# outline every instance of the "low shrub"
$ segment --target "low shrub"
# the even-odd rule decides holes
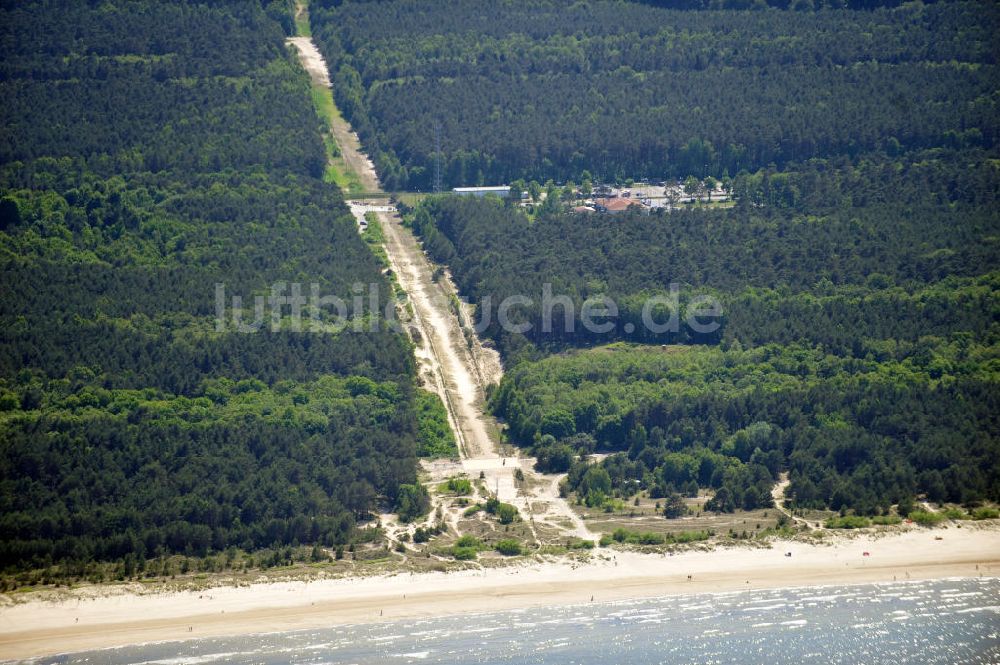
[[[887,515],[883,516],[876,516],[871,519],[872,524],[879,525],[895,525],[899,524],[903,521],[899,516],[893,515]]]
[[[510,504],[505,503],[501,503],[497,510],[497,514],[500,524],[512,524],[518,516],[518,511],[516,507]]]
[[[711,535],[708,531],[698,530],[684,531],[664,534],[653,532],[637,532],[619,528],[609,535],[605,534],[600,541],[601,546],[606,546],[613,542],[642,545],[652,545],[679,544],[707,540]]]
[[[476,559],[477,553],[477,549],[473,547],[464,547],[454,546],[452,549],[452,555],[457,560],[463,561]]]
[[[916,524],[923,526],[933,526],[939,524],[946,519],[945,515],[940,513],[935,513],[924,511],[911,511],[908,516]]]
[[[468,547],[475,548],[479,548],[483,545],[478,539],[470,535],[463,535],[455,542],[455,547],[468,548]]]
[[[639,534],[639,544],[646,545],[659,545],[665,543],[665,537],[661,534],[649,532]]]
[[[984,507],[982,508],[978,508],[972,511],[971,515],[974,520],[995,519],[1000,517],[1000,510],[993,508],[988,508]]]
[[[496,550],[501,554],[507,556],[516,556],[522,554],[522,546],[518,541],[511,539],[506,539],[499,541],[496,545]]]
[[[470,481],[465,478],[451,478],[438,486],[438,490],[442,493],[452,493],[460,496],[472,494],[472,486]]]
[[[848,515],[840,517],[833,517],[827,520],[825,524],[826,528],[835,529],[851,529],[864,528],[870,526],[871,522],[868,518],[856,515]]]
[[[711,535],[710,532],[703,530],[690,530],[688,531],[683,531],[671,534],[667,537],[675,543],[684,543],[708,540]]]
[[[428,541],[435,536],[440,534],[444,529],[443,524],[439,524],[431,527],[418,527],[415,531],[413,537],[414,543],[423,543]]]

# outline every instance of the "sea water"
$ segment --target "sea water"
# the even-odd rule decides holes
[[[322,629],[131,646],[39,659],[39,663],[176,665],[222,663],[260,664],[295,663],[333,664],[414,663],[507,663],[605,665],[620,663],[847,663],[1000,663],[1000,579],[980,578],[732,592],[542,608],[362,625],[340,625]]]

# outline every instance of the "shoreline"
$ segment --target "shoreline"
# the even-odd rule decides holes
[[[146,643],[290,631],[344,625],[554,606],[706,593],[947,578],[1000,577],[1000,531],[995,526],[911,530],[886,535],[881,533],[838,538],[829,545],[777,540],[770,549],[723,549],[685,552],[672,555],[597,549],[589,561],[528,562],[510,567],[442,573],[411,573],[314,581],[291,581],[153,594],[111,593],[111,587],[91,598],[81,593],[58,601],[34,599],[0,608],[0,659],[20,659]]]

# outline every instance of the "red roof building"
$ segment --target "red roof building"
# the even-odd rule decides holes
[[[618,214],[633,209],[643,210],[647,207],[639,201],[627,198],[612,198],[608,199],[599,199],[595,200],[595,208],[601,212],[611,214]]]

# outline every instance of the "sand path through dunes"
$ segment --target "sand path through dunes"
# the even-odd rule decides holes
[[[786,472],[781,474],[778,481],[772,489],[771,495],[776,509],[789,518],[793,523],[798,524],[805,525],[811,528],[820,528],[822,525],[818,523],[812,525],[806,520],[800,517],[795,516],[785,505],[785,493],[787,488],[790,484],[788,473]]]

